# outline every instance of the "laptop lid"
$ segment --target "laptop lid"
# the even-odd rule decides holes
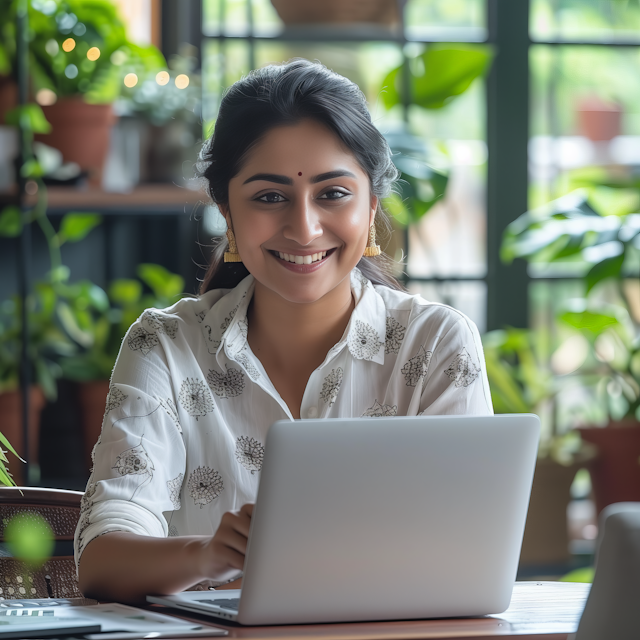
[[[533,414],[482,416],[453,416],[284,421],[275,423],[269,430],[257,502],[254,508],[237,621],[245,625],[378,620],[480,615],[502,612],[508,607],[516,574],[534,470],[539,436],[539,419]]]

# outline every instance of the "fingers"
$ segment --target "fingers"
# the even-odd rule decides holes
[[[240,510],[241,513],[246,513],[251,518],[254,506],[254,504],[253,503],[249,503],[244,505],[243,506]]]

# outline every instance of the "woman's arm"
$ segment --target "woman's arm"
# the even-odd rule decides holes
[[[79,562],[79,579],[80,589],[85,596],[103,600],[113,600],[135,604],[143,602],[148,594],[168,595],[187,589],[204,580],[224,581],[233,578],[243,567],[253,505],[247,504],[240,511],[225,513],[215,536],[186,536],[171,538],[162,538],[136,535],[131,533],[113,532],[97,537],[86,546]]]

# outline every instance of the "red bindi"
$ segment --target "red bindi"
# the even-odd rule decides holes
[[[299,171],[298,176],[302,176],[302,172],[300,172]]]

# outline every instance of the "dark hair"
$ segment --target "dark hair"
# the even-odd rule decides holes
[[[268,131],[277,126],[297,123],[303,119],[313,119],[330,128],[353,154],[369,178],[372,192],[379,200],[375,220],[377,237],[388,237],[391,229],[389,220],[379,201],[389,193],[398,173],[392,161],[389,147],[385,139],[372,122],[363,93],[356,84],[319,63],[301,59],[295,59],[281,65],[271,65],[253,71],[230,87],[223,97],[212,137],[203,144],[198,165],[199,176],[204,179],[209,196],[215,205],[228,204],[228,183],[240,170],[246,156]],[[213,289],[234,287],[249,273],[242,263],[223,263],[223,255],[229,244],[223,236],[214,245],[211,262],[200,288],[201,294]],[[373,258],[362,258],[357,266],[370,281],[397,289],[404,289],[393,276],[394,261],[384,254]]]

